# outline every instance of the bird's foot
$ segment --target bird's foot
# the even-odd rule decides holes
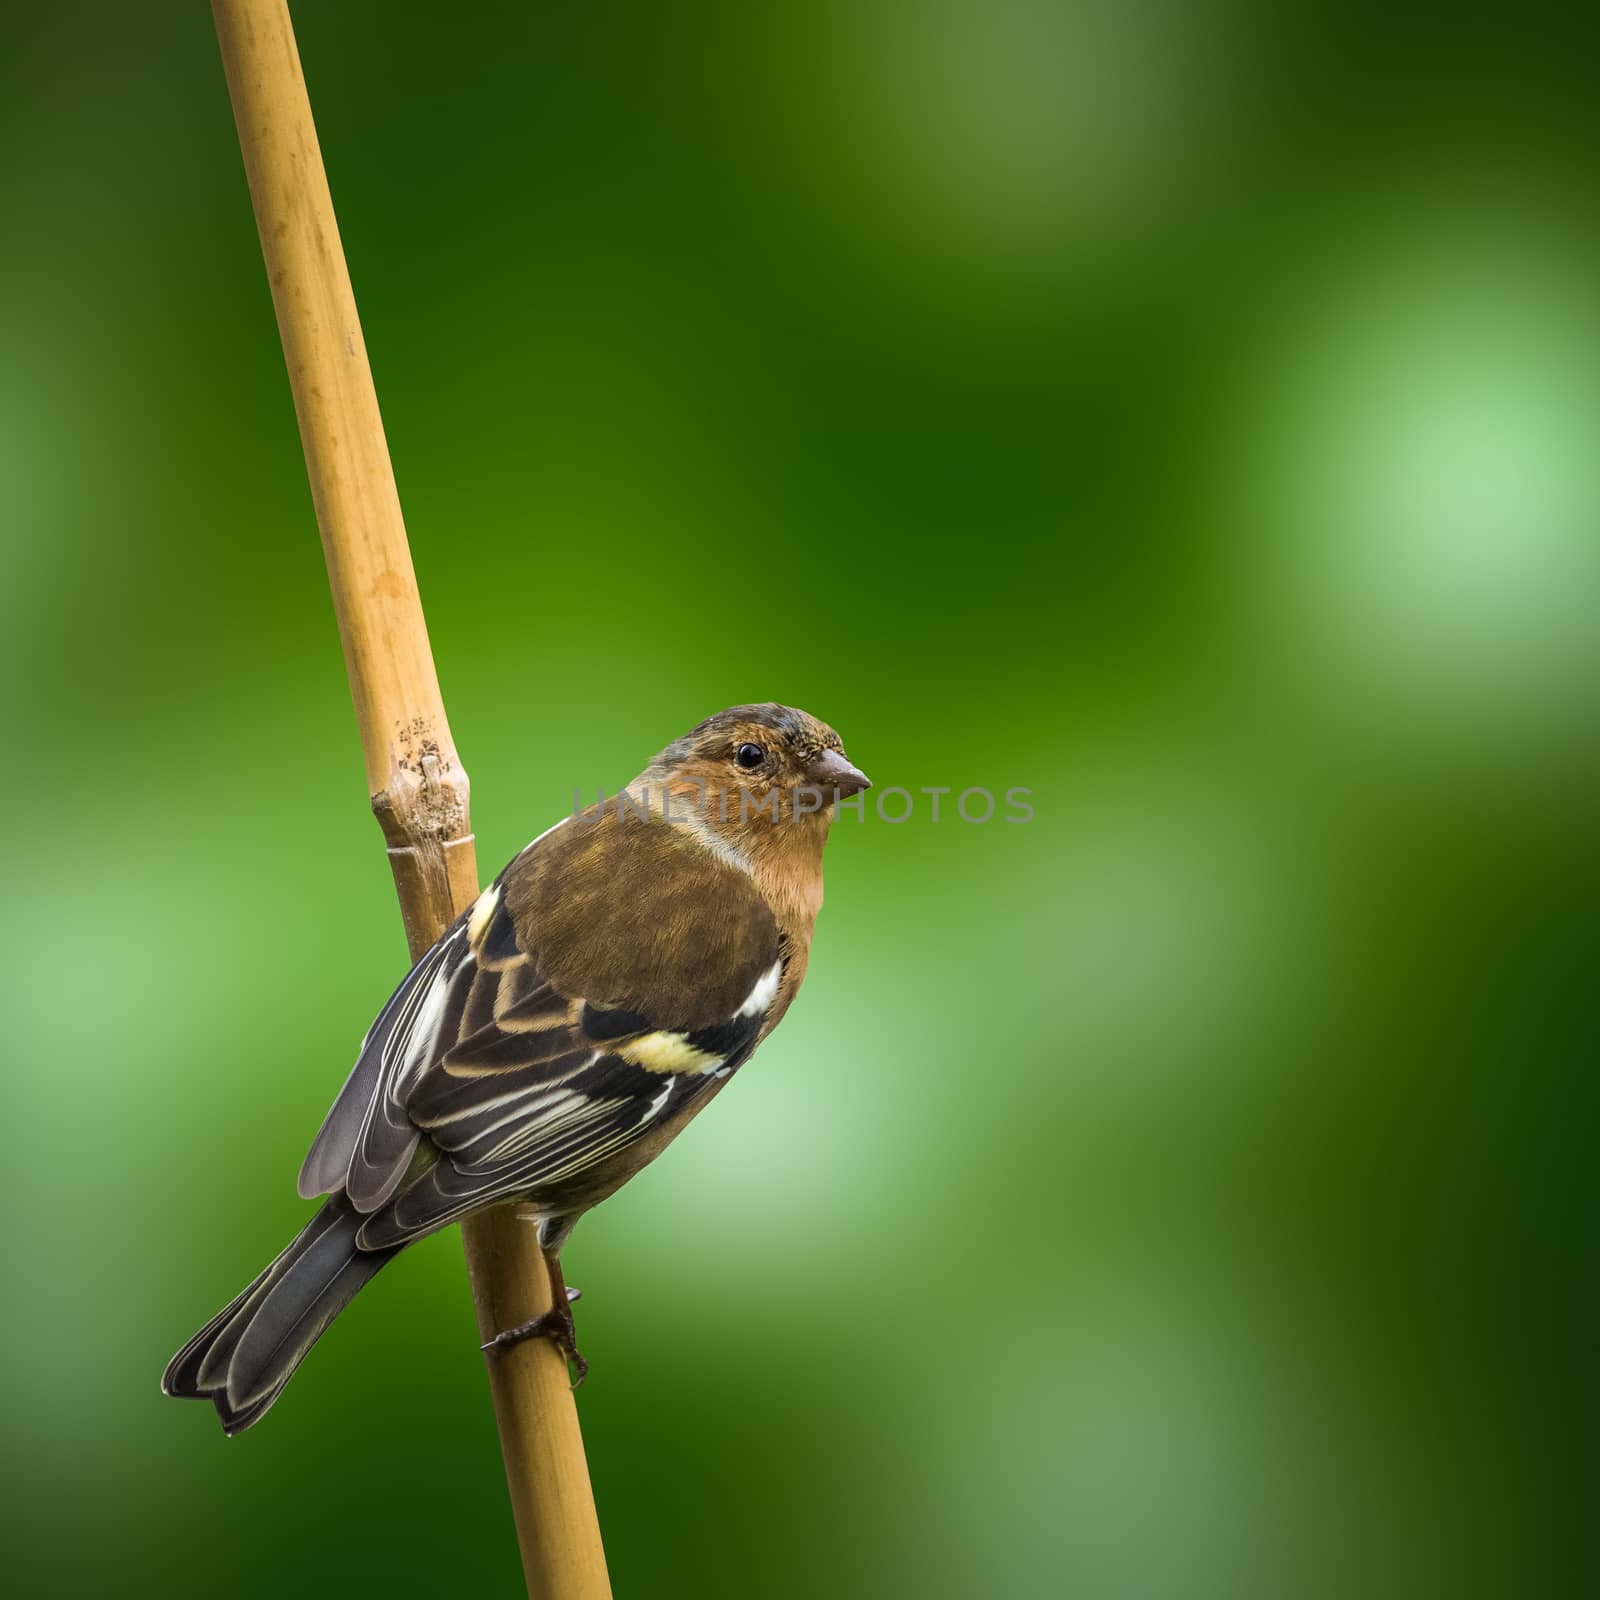
[[[582,1384],[589,1370],[589,1364],[577,1348],[575,1337],[575,1328],[570,1305],[581,1297],[581,1289],[565,1288],[565,1302],[554,1306],[532,1319],[515,1327],[500,1332],[480,1347],[486,1352],[496,1352],[511,1348],[531,1338],[541,1336],[550,1338],[571,1364],[575,1377],[572,1385],[574,1389]]]

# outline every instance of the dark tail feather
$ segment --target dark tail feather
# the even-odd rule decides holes
[[[301,1232],[260,1276],[211,1320],[174,1357],[163,1376],[162,1392],[176,1397],[211,1398],[228,1435],[249,1427],[272,1406],[303,1357],[341,1310],[398,1250],[362,1251],[354,1241],[364,1219],[342,1195],[330,1199]]]

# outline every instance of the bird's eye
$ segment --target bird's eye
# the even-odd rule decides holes
[[[742,743],[735,752],[735,760],[740,767],[746,770],[751,770],[761,765],[765,758],[765,750],[755,743]]]

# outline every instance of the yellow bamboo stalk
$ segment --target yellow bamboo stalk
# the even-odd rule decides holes
[[[383,829],[412,957],[419,955],[478,893],[468,780],[454,747],[440,694],[377,400],[285,0],[212,0],[215,22],[295,404],[364,753],[371,805]],[[610,1589],[582,1440],[564,1361],[549,1340],[535,1339],[488,1359],[488,1373],[529,1595],[543,1600],[608,1600]],[[532,1318],[551,1304],[535,1228],[503,1207],[462,1224],[481,1337]]]

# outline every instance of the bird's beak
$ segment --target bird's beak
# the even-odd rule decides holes
[[[870,779],[835,750],[825,750],[810,763],[808,774],[811,783],[826,791],[837,791],[840,798],[853,796],[871,787]]]

